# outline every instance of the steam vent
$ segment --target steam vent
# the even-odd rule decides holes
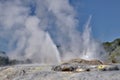
[[[98,60],[92,60],[90,61],[82,59],[75,59],[71,60],[67,62],[62,63],[58,65],[49,65],[33,64],[28,64],[16,65],[0,67],[0,80],[102,80],[100,79],[107,80],[119,80],[120,77],[120,73],[119,68],[120,70],[120,65],[118,64],[106,64]]]
[[[120,34],[120,9],[119,11],[120,4],[120,0],[0,0],[0,80],[120,80],[120,39],[110,42],[104,43],[100,41],[111,41],[111,38],[118,37]]]

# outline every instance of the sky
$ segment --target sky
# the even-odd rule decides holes
[[[105,52],[99,41],[110,41],[118,37],[119,37],[119,17],[119,13],[118,9],[119,5],[119,2],[111,1],[111,2],[106,0],[106,2],[101,0],[99,1],[95,0],[89,1],[91,0],[0,0],[0,50],[2,51],[6,51],[8,55],[11,59],[18,59],[23,60],[30,59],[36,62],[45,62],[47,57],[49,62],[50,53],[55,53],[54,55],[58,60],[59,54],[60,51],[62,57],[61,58],[62,60],[66,60],[72,58],[80,57],[89,59],[96,58],[102,59],[106,54],[104,55]],[[59,52],[56,46],[60,46]],[[90,32],[93,36],[91,38]],[[91,27],[92,29],[92,34],[91,32]]]
[[[120,38],[120,8],[119,10],[120,6],[120,0],[70,0],[71,3],[74,7],[76,9],[80,24],[78,25],[80,26],[84,26],[83,25],[88,18],[90,14],[91,15],[92,15],[91,25],[90,25],[92,28],[92,33],[93,37],[103,42],[106,41],[112,41],[117,38]],[[81,27],[80,28],[81,31]]]
[[[18,2],[15,0],[17,2],[12,2],[14,0],[8,0],[4,1],[5,0],[0,0],[1,1],[0,8],[0,26],[0,32],[3,33],[1,32],[5,33],[4,36],[7,32],[8,34],[10,33],[12,37],[15,30],[16,32],[16,23],[18,27],[18,23],[24,25],[25,20],[29,17],[27,16],[41,16],[38,18],[43,18],[42,24],[40,25],[45,26],[46,29],[46,25],[53,26],[53,25],[57,26],[62,24],[64,30],[64,25],[68,24],[67,25],[68,28],[77,28],[73,25],[76,25],[76,19],[78,20],[79,24],[78,23],[78,28],[79,32],[85,31],[84,30],[84,26],[86,23],[90,15],[92,16],[92,18],[90,24],[90,25],[92,29],[92,36],[96,39],[102,42],[108,41],[112,41],[117,38],[120,38],[120,9],[119,9],[120,7],[119,2],[120,4],[120,0],[80,0],[66,0],[67,1],[62,0],[51,0],[53,1],[46,0],[49,3],[54,6],[45,5],[47,4],[43,1],[45,0],[35,0],[37,2],[35,3],[31,1],[33,0],[18,0]],[[10,41],[12,41],[13,40],[7,38],[11,37],[9,35],[3,38],[2,34],[0,34],[1,37],[2,35],[2,38],[0,38],[0,48],[4,50],[8,45]],[[22,6],[19,6],[19,1],[22,1],[22,5],[20,4]],[[12,10],[11,14],[10,12],[9,14],[9,10]],[[59,12],[61,11],[65,11],[63,13]],[[30,6],[31,8],[32,9],[28,10]],[[7,1],[9,3],[3,3]],[[47,9],[52,11],[46,11]],[[68,16],[68,13],[72,15]],[[58,21],[54,20],[57,19],[58,17]],[[63,7],[63,4],[67,4],[65,5]],[[74,11],[75,13],[77,15],[74,15]],[[2,25],[4,25],[4,27],[1,26]],[[57,25],[53,24],[56,23]],[[13,28],[13,31],[9,31],[12,30]],[[3,14],[4,16],[4,17],[2,16]],[[59,21],[60,19],[61,21],[61,22]],[[41,26],[39,27],[43,28]],[[12,44],[11,42],[10,46]],[[67,2],[68,1],[69,1],[69,3]],[[53,19],[48,19],[51,18]],[[15,33],[14,35],[16,36]],[[30,1],[30,3],[28,2]],[[53,14],[54,12],[54,16]],[[70,21],[69,19],[70,17]],[[5,27],[6,25],[6,29]],[[23,28],[25,28],[24,26]],[[75,33],[74,35],[76,35]],[[16,47],[15,45],[14,47]],[[57,7],[54,7],[55,6]],[[16,16],[18,17],[15,17]],[[56,18],[55,17],[56,15]],[[74,18],[75,17],[77,18]],[[15,26],[12,26],[13,25]],[[61,28],[62,30],[62,27]],[[3,31],[2,29],[3,28]],[[75,31],[76,33],[76,30]],[[22,36],[22,33],[21,34]],[[72,39],[72,36],[71,37]]]

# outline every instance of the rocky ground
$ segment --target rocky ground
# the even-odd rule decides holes
[[[70,62],[61,64],[59,65],[46,65],[34,64],[30,64],[16,65],[12,66],[0,67],[0,80],[120,80],[120,64],[117,64],[107,65],[107,69],[105,71],[103,68],[106,68],[106,64],[105,66],[102,64],[100,62],[100,65],[92,65],[88,64],[90,65],[80,64],[81,63],[77,64],[74,60],[72,63],[72,65]],[[114,65],[116,67],[117,65],[117,70],[115,67],[114,69]],[[90,68],[89,69],[91,70],[84,70],[86,69]],[[84,62],[83,60],[82,64]],[[102,65],[102,67],[100,66]],[[57,66],[57,70],[56,68]]]

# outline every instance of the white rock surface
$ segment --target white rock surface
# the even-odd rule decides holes
[[[73,73],[71,72],[56,72],[51,70],[52,66],[51,65],[47,65],[31,64],[24,64],[24,65],[8,66],[4,67],[0,67],[0,80],[120,80],[120,71],[100,71],[84,72]]]

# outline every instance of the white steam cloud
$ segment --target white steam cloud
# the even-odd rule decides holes
[[[105,51],[102,45],[103,44],[99,44],[101,43],[99,42],[92,37],[91,34],[91,30],[90,23],[92,16],[90,16],[85,26],[85,28],[82,36],[83,42],[82,40],[83,44],[83,51],[82,55],[83,53],[82,58],[90,60],[91,59],[99,59],[103,61],[107,60],[107,54],[105,54]]]
[[[43,63],[56,63],[62,61],[60,60],[65,60],[73,58],[90,58],[88,59],[98,58],[100,59],[99,55],[105,53],[98,42],[97,42],[91,37],[90,33],[89,20],[88,22],[85,29],[84,33],[82,34],[78,31],[77,31],[76,27],[78,24],[78,20],[74,17],[76,17],[75,13],[74,8],[70,5],[69,0],[0,0],[0,38],[7,41],[6,42],[9,44],[6,44],[9,57],[12,59],[16,59],[23,60],[30,59],[34,62]],[[58,51],[56,46],[53,42],[60,45],[59,51]],[[85,57],[86,55],[90,57]],[[58,52],[60,51],[61,53]]]

